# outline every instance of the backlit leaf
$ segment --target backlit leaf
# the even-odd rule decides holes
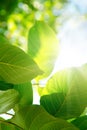
[[[18,125],[18,126],[23,128],[25,130],[63,130],[63,128],[66,128],[66,129],[67,130],[67,128],[69,128],[73,129],[74,130],[79,130],[79,129],[75,127],[70,123],[69,123],[66,121],[62,119],[56,118],[50,115],[40,106],[34,105],[35,106],[30,106],[23,108],[17,112],[15,116],[13,117],[12,121],[13,123]]]
[[[6,112],[15,106],[16,102],[17,104],[19,100],[19,94],[16,90],[12,89],[10,89],[6,91],[0,91],[0,114]]]
[[[42,96],[40,101],[41,103],[44,107],[49,113],[58,117],[59,117],[67,119],[77,117],[83,112],[87,105],[87,79],[85,77],[87,74],[86,67],[84,72],[84,66],[77,68],[72,68],[61,71],[56,73],[48,82],[46,87],[43,91],[43,95],[45,96]],[[46,95],[46,96],[44,95],[45,93]],[[53,112],[54,110],[54,114]]]
[[[42,74],[42,72],[34,61],[24,52],[20,49],[16,47],[6,43],[7,44],[0,43],[0,79],[7,82],[16,84],[26,82],[32,79],[38,75],[38,74]]]
[[[33,56],[33,58],[37,63],[39,66],[44,72],[44,74],[39,78],[44,77],[45,77],[49,75],[53,69],[55,62],[56,59],[58,55],[58,42],[57,38],[55,34],[49,26],[43,22],[39,21],[37,21],[34,26],[30,29],[29,33],[28,46],[28,50],[29,56],[30,54],[32,58]]]

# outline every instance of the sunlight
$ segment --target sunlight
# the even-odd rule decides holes
[[[74,19],[70,19],[61,30],[60,34],[58,35],[60,39],[60,52],[56,62],[55,67],[53,73],[55,73],[55,72],[63,69],[69,67],[81,66],[82,64],[87,63],[87,39],[86,35],[87,29],[87,22],[83,19],[81,19],[79,23],[76,18]]]
[[[33,104],[38,104],[39,106],[40,102],[38,101],[40,101],[40,97],[37,91],[37,87],[34,87],[33,85]]]
[[[72,49],[70,49],[67,47],[68,48],[63,50],[63,48],[56,62],[55,67],[53,72],[55,72],[63,69],[69,67],[74,67],[77,66],[75,67],[80,66],[83,64],[87,62],[85,58],[81,56],[83,55],[79,52]]]
[[[6,113],[0,114],[0,117],[7,120],[12,118],[15,113],[13,109],[10,110]]]

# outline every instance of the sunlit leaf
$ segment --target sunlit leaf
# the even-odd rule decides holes
[[[0,113],[2,113],[6,112],[15,106],[16,102],[17,104],[19,100],[19,94],[16,90],[12,89],[10,89],[6,91],[0,91]]]
[[[24,106],[32,104],[33,100],[33,95],[32,84],[29,82],[25,83],[16,85],[14,85],[14,89],[15,89],[19,92],[20,96],[20,102],[18,103],[20,107],[24,107]]]
[[[87,115],[84,116],[80,117],[79,117],[71,122],[73,123],[73,124],[81,130],[86,130],[87,128]]]
[[[5,81],[8,82],[16,84],[26,82],[32,79],[38,75],[38,74],[42,74],[42,72],[34,61],[24,52],[20,49],[16,47],[9,44],[5,44],[1,43],[3,44],[0,43],[0,79]]]
[[[13,116],[12,122],[23,128],[25,130],[62,130],[64,128],[66,128],[66,129],[67,130],[67,128],[70,128],[72,129],[73,127],[73,130],[79,130],[75,127],[70,123],[69,123],[66,121],[62,119],[59,119],[58,117],[58,119],[50,115],[40,106],[33,105],[35,106],[29,106],[25,108],[22,108],[19,112],[18,111],[14,117]]]
[[[37,21],[34,26],[30,29],[29,33],[28,46],[28,51],[29,55],[31,55],[38,64],[41,69],[45,72],[42,76],[43,77],[45,77],[49,75],[53,69],[55,62],[56,59],[58,55],[58,43],[57,38],[55,34],[49,26],[43,22],[39,21]]]
[[[85,77],[86,73],[87,72],[82,70],[84,70],[83,67],[79,67],[81,68],[72,68],[61,71],[55,74],[48,82],[46,87],[43,91],[43,94],[47,94],[46,96],[42,96],[41,99],[41,105],[43,105],[46,110],[53,115],[67,119],[75,117],[77,117],[83,112],[87,105],[87,79]],[[54,114],[53,112],[54,109]],[[86,68],[85,69],[86,71]]]

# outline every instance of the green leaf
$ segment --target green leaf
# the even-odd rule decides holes
[[[37,21],[34,26],[30,29],[29,33],[28,46],[28,52],[31,57],[36,61],[39,66],[45,73],[40,77],[39,78],[47,77],[50,74],[53,69],[55,62],[56,59],[58,55],[58,41],[56,36],[52,29],[45,23],[40,21]]]
[[[64,97],[63,93],[52,93],[54,94],[46,95],[41,97],[40,103],[46,110],[48,112],[53,115],[55,115],[58,110],[61,106],[62,102],[63,104]]]
[[[87,71],[84,71],[83,67],[79,67],[81,68],[72,68],[61,71],[55,74],[48,82],[45,89],[43,91],[43,95],[45,96],[42,96],[40,101],[42,106],[51,114],[57,116],[55,117],[60,117],[66,119],[77,117],[82,113],[87,106],[87,80],[85,76],[87,75]],[[46,95],[46,96],[44,95],[45,93]],[[84,69],[86,70],[86,68]],[[53,112],[54,110],[54,114]]]
[[[7,37],[6,39],[3,35],[0,35],[0,44],[4,43],[2,44],[6,43],[4,44],[8,43]]]
[[[11,123],[7,121],[1,120],[0,121],[0,130],[23,130],[23,129],[14,124]]]
[[[14,89],[15,89],[19,92],[20,96],[20,102],[18,103],[20,107],[21,107],[32,104],[33,100],[33,95],[32,84],[29,82],[22,84],[14,85]]]
[[[87,130],[87,115],[80,117],[76,119],[73,121],[72,122],[73,124],[81,130]]]
[[[9,83],[3,82],[5,81],[0,81],[0,90],[4,90],[13,89],[14,85]]]
[[[5,44],[1,43],[3,44],[0,43],[0,79],[7,82],[17,84],[29,81],[30,80],[37,76],[38,74],[42,74],[42,72],[34,61],[24,52],[20,49],[16,47],[9,44]]]
[[[16,90],[12,89],[10,89],[6,91],[0,91],[0,114],[6,112],[15,106],[15,105],[19,100],[19,94]]]
[[[79,129],[75,127],[70,123],[69,123],[66,121],[62,119],[56,118],[50,115],[40,106],[34,105],[35,106],[30,106],[20,109],[16,114],[11,121],[15,124],[16,124],[20,127],[21,127],[25,130],[62,130],[64,128],[66,128],[66,129],[67,130],[67,128],[70,128],[72,129],[73,127],[73,130],[79,130]]]

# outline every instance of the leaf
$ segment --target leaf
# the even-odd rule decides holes
[[[61,106],[61,104],[62,104],[64,100],[64,96],[63,93],[52,93],[54,94],[46,95],[41,97],[40,103],[46,110],[48,112],[53,115],[55,115],[55,114]]]
[[[23,130],[23,129],[19,127],[14,124],[11,123],[7,121],[0,120],[0,130]]]
[[[34,26],[30,29],[29,33],[28,44],[28,52],[31,57],[36,61],[39,66],[44,72],[44,74],[38,78],[48,77],[47,76],[52,72],[55,62],[55,61],[58,55],[58,41],[56,36],[52,29],[45,23],[40,21],[37,21]]]
[[[86,71],[82,71],[84,70],[83,67],[79,67],[81,68],[72,68],[61,71],[55,74],[48,82],[45,89],[43,91],[43,95],[45,96],[42,96],[40,102],[43,107],[51,114],[57,117],[62,117],[60,118],[68,119],[77,117],[83,112],[87,105],[87,80],[85,76],[86,76]],[[56,113],[53,113],[53,109],[54,111]],[[44,95],[45,93],[46,95],[46,96]]]
[[[5,81],[0,81],[0,90],[4,90],[13,89],[13,87],[14,85],[9,83],[3,82]]]
[[[8,43],[7,37],[6,39],[3,35],[0,35],[0,44],[4,43],[2,44],[6,43],[4,44]]]
[[[66,128],[70,127],[68,128],[73,128],[73,130],[79,130],[79,129],[75,127],[70,123],[69,123],[66,121],[58,118],[58,119],[50,115],[40,106],[34,105],[30,105],[32,106],[28,106],[19,110],[13,118],[14,119],[11,119],[12,122],[16,124],[20,127],[21,127],[25,130],[61,130],[64,128],[68,129]]]
[[[7,44],[0,43],[0,79],[2,80],[10,83],[17,84],[29,81],[30,80],[37,76],[38,74],[42,74],[42,72],[34,61],[24,52],[20,49],[16,47],[6,43]]]
[[[73,124],[81,130],[87,130],[87,115],[81,117],[79,117],[71,122],[73,123]]]
[[[6,112],[15,106],[15,105],[19,100],[19,95],[17,91],[13,89],[10,89],[6,91],[0,91],[0,114]]]
[[[24,107],[24,106],[32,104],[33,100],[33,95],[32,84],[29,82],[25,83],[16,85],[14,85],[14,89],[15,89],[19,92],[20,96],[20,102],[18,103],[20,107]]]

